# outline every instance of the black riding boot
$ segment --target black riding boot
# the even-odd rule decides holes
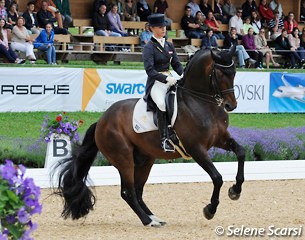
[[[158,126],[160,134],[161,140],[161,145],[162,149],[166,152],[174,152],[175,150],[175,149],[171,144],[169,141],[168,136],[168,129],[166,117],[166,112],[161,112],[163,111],[158,110],[157,116],[158,120]]]

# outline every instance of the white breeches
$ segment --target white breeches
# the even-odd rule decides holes
[[[33,49],[33,44],[26,42],[27,43],[12,42],[11,45],[12,49],[15,50],[22,52],[26,54],[26,57],[32,56],[35,60],[35,55]]]
[[[166,111],[165,97],[167,92],[170,87],[170,86],[167,82],[166,84],[156,80],[151,90],[150,94],[152,99],[155,103],[156,104],[160,111]]]

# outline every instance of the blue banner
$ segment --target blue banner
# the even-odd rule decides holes
[[[269,112],[305,112],[305,74],[297,73],[290,74],[288,73],[270,73],[270,84],[269,107]]]

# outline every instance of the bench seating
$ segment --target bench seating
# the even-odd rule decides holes
[[[130,45],[131,52],[135,52],[135,47],[136,45],[140,45],[140,39],[138,36],[124,37],[112,37],[98,36],[94,36],[93,38],[93,42],[100,45],[99,51],[104,51],[105,49],[105,44],[117,44]]]

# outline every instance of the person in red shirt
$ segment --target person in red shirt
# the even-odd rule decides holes
[[[220,25],[220,24],[216,19],[214,16],[212,11],[209,11],[206,19],[204,22],[208,27],[214,31],[214,36],[218,39],[223,39],[225,38],[221,32],[219,31]]]
[[[294,14],[293,12],[289,12],[288,17],[284,22],[284,27],[287,31],[288,34],[291,34],[292,33],[294,28],[298,28],[298,24],[296,20],[294,18]]]
[[[259,8],[259,12],[261,16],[266,22],[268,24],[270,20],[274,18],[274,15],[272,9],[268,7],[267,0],[261,0],[260,3]]]

